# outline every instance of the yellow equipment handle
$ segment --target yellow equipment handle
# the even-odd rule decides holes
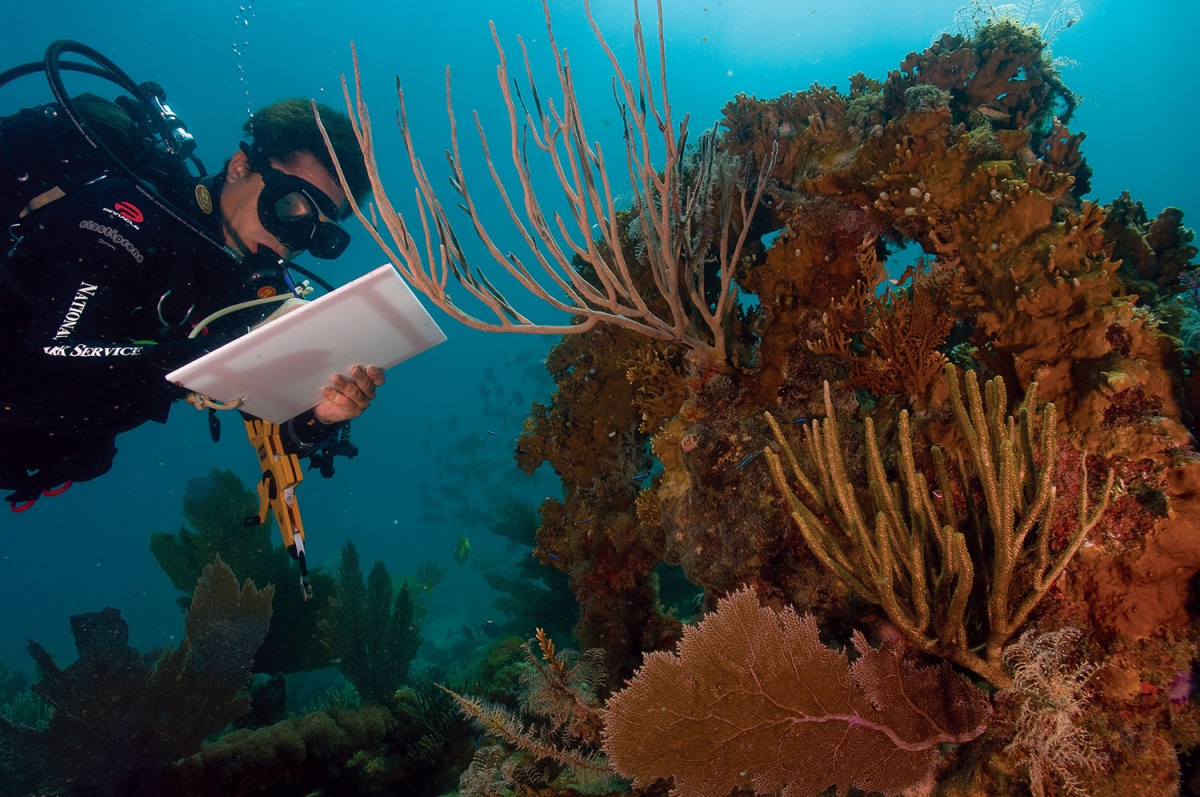
[[[262,477],[257,487],[260,503],[257,517],[246,518],[247,525],[266,523],[268,510],[274,514],[286,548],[299,567],[301,588],[306,601],[312,597],[312,588],[308,575],[304,544],[304,532],[294,488],[304,479],[297,455],[284,452],[278,424],[252,418],[245,421],[250,441],[258,454]]]

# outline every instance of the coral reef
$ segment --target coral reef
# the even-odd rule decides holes
[[[38,643],[30,642],[30,652],[42,673],[33,690],[53,707],[53,714],[43,730],[34,730],[0,722],[0,745],[6,748],[2,761],[21,765],[8,773],[16,793],[30,793],[36,789],[52,790],[54,782],[65,782],[84,793],[121,795],[156,794],[156,777],[170,762],[199,750],[203,741],[245,713],[250,701],[244,690],[250,682],[253,657],[267,633],[271,615],[272,587],[259,590],[249,581],[240,587],[232,571],[218,559],[201,573],[185,623],[186,636],[178,648],[145,655],[128,645],[129,627],[114,608],[70,618],[79,658],[71,666],[62,669]]]
[[[208,744],[196,754],[172,764],[160,778],[160,793],[176,796],[222,794],[231,797],[284,794],[357,795],[411,795],[419,797],[443,794],[452,787],[455,775],[468,764],[473,739],[449,698],[427,681],[420,680],[401,691],[392,705],[332,706],[286,719],[268,727],[234,731]]]
[[[375,789],[355,790],[362,785],[351,762],[359,751],[378,749],[395,726],[396,720],[386,708],[374,706],[355,709],[328,709],[285,720],[267,728],[235,731],[204,747],[202,751],[176,762],[161,777],[162,793],[182,796],[215,794],[236,795],[310,793],[316,788],[330,789],[335,793],[381,794]]]
[[[427,678],[408,678],[406,684],[380,701],[361,702],[359,693],[348,687],[333,694],[329,703],[260,727],[239,728],[205,744],[199,751],[166,767],[158,780],[157,793],[175,795],[255,795],[300,793],[327,795],[444,795],[471,760],[474,738],[452,700]]]
[[[855,74],[845,94],[824,85],[770,99],[735,96],[718,128],[687,149],[687,127],[672,122],[663,86],[648,115],[626,82],[617,81],[636,189],[633,208],[617,208],[579,125],[567,58],[553,43],[565,102],[523,104],[503,80],[514,130],[529,121],[539,150],[560,159],[557,142],[576,147],[578,168],[558,171],[574,200],[564,245],[539,210],[524,234],[569,302],[532,283],[519,256],[497,257],[536,297],[582,315],[566,326],[533,326],[464,256],[400,122],[446,260],[424,262],[394,207],[382,212],[416,280],[453,314],[443,263],[497,318],[455,317],[484,328],[565,333],[545,362],[557,391],[532,409],[515,455],[526,473],[550,463],[564,491],[540,505],[537,530],[514,514],[500,530],[554,572],[517,600],[517,580],[493,579],[514,622],[577,601],[580,656],[558,650],[544,631],[533,646],[505,638],[442,687],[408,678],[421,627],[407,582],[397,590],[381,562],[364,579],[353,543],[308,606],[294,589],[270,591],[237,590],[238,577],[279,585],[299,580],[266,528],[244,528],[254,498],[232,475],[218,472],[189,486],[183,530],[153,538],[152,550],[180,591],[193,588],[185,644],[149,656],[133,650],[116,610],[73,618],[80,660],[64,670],[32,644],[43,676],[33,690],[54,707],[41,731],[35,705],[28,728],[0,722],[0,761],[18,794],[70,787],[96,794],[203,793],[440,794],[459,770],[462,793],[489,795],[663,794],[844,793],[1173,795],[1180,790],[1180,762],[1200,741],[1193,681],[1200,639],[1190,592],[1200,565],[1200,459],[1193,439],[1200,410],[1200,267],[1180,209],[1153,214],[1127,194],[1104,206],[1088,198],[1091,171],[1071,122],[1076,100],[1054,67],[1046,32],[979,2],[959,33],[946,34],[881,79]],[[357,692],[317,711],[203,742],[246,713],[251,660],[266,634],[255,668],[275,674],[336,663]],[[659,592],[684,580],[702,590],[699,625],[685,627]],[[484,242],[490,244],[455,153],[453,183]],[[645,148],[658,127],[667,166],[652,165]],[[637,78],[653,82],[639,26]],[[523,148],[516,179],[533,194]],[[453,707],[484,728],[474,739]],[[204,567],[218,550],[233,567]]]
[[[679,634],[679,622],[664,615],[657,603],[652,573],[662,555],[662,541],[644,531],[637,502],[643,481],[649,477],[653,461],[642,426],[656,427],[663,419],[653,414],[652,403],[670,406],[663,396],[682,396],[682,387],[677,385],[682,369],[681,355],[664,344],[615,327],[600,327],[588,333],[566,337],[547,357],[547,367],[557,383],[553,406],[536,404],[518,443],[517,462],[529,474],[543,462],[550,462],[566,486],[566,499],[547,499],[540,509],[542,523],[537,533],[535,555],[543,563],[564,571],[580,608],[576,635],[583,648],[604,648],[613,674],[628,675],[639,660],[641,651],[669,645]],[[638,391],[626,374],[652,373],[666,393],[656,392],[654,383]]]
[[[278,627],[272,620],[272,607],[280,604],[272,585],[259,590],[248,579],[241,588],[232,569],[220,559],[203,568],[186,601],[185,638],[178,648],[144,654],[128,646],[129,628],[115,608],[71,618],[79,659],[62,669],[38,643],[30,642],[30,651],[43,675],[32,691],[19,691],[24,679],[7,661],[3,670],[4,711],[0,721],[0,794],[160,795],[389,794],[435,795],[445,793],[472,758],[472,735],[452,700],[428,679],[410,679],[408,671],[421,639],[407,582],[396,591],[381,561],[364,580],[353,544],[346,545],[336,580],[325,576],[329,619],[310,632],[331,649],[318,656],[304,655],[309,639],[295,639],[295,654],[284,645],[271,653],[296,664],[327,666],[331,651],[349,684],[326,704],[285,718],[282,674],[252,684],[255,660]],[[274,544],[268,530],[242,529],[241,519],[255,501],[232,474],[217,471],[190,483],[184,506],[185,519],[196,531],[184,527],[178,536],[155,535],[153,548],[175,584],[213,550],[227,551],[244,570],[287,575],[289,556]]]
[[[1197,718],[1190,704],[1165,698],[1175,678],[1195,662],[1196,627],[1187,599],[1200,563],[1200,461],[1192,434],[1200,401],[1197,353],[1183,337],[1200,291],[1192,234],[1175,208],[1153,216],[1127,195],[1105,207],[1087,197],[1091,175],[1080,134],[1069,129],[1076,100],[1056,71],[1041,31],[1011,17],[985,17],[909,56],[882,80],[856,74],[846,94],[821,86],[767,100],[739,95],[726,106],[717,148],[748,163],[775,164],[735,274],[735,287],[758,300],[731,309],[724,325],[728,359],[723,368],[698,362],[670,343],[600,326],[563,338],[546,361],[558,391],[530,414],[516,457],[527,473],[548,461],[563,480],[564,496],[542,505],[536,555],[565,573],[582,609],[576,632],[584,646],[605,648],[613,683],[627,679],[641,652],[669,648],[680,632],[660,606],[652,574],[665,564],[704,589],[709,610],[725,595],[750,586],[768,605],[815,615],[826,633],[846,639],[855,628],[900,635],[916,650],[942,655],[1005,688],[1020,668],[1003,650],[1024,632],[1081,628],[1097,673],[1078,687],[1083,723],[1108,757],[1110,778],[1089,785],[1093,794],[1171,794],[1178,788],[1179,764],[1172,750],[1196,745]],[[814,499],[808,526],[790,521],[794,503],[778,500],[764,446],[780,452],[763,412],[773,415],[785,441],[796,427],[839,429],[832,448],[802,467],[839,459],[841,498],[824,508]],[[1052,774],[1013,764],[1017,703],[1000,699],[991,729],[938,772],[935,793],[1006,792],[1053,781]],[[859,540],[890,520],[926,524],[928,533],[894,534],[890,553],[908,546],[919,565],[869,562],[869,545],[842,541],[840,573],[835,548],[812,544],[818,525],[827,538],[853,506],[860,507]],[[994,386],[994,398],[974,409],[939,376],[947,362]],[[1005,481],[1000,453],[971,440],[985,427],[991,440],[1010,440],[1023,475],[1004,499],[985,483]],[[1036,384],[1036,405],[1006,418]],[[636,261],[636,233],[615,238]],[[1024,511],[1052,497],[1056,506],[1045,514]],[[929,618],[920,612],[917,581],[923,582]],[[990,640],[972,662],[965,653]]]

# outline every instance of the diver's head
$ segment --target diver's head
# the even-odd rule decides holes
[[[302,98],[289,98],[264,107],[245,123],[243,130],[253,148],[275,163],[286,164],[302,152],[313,156],[328,173],[336,177],[334,165],[315,119],[312,102]],[[316,107],[354,198],[360,203],[371,190],[364,159],[349,119],[346,115],[322,103],[317,103]]]
[[[226,242],[246,255],[266,249],[287,261],[304,251],[321,258],[335,258],[345,251],[350,235],[335,222],[346,217],[350,208],[308,101],[293,98],[263,108],[245,127],[253,142],[243,144],[226,165],[225,182],[219,200]],[[320,106],[322,119],[353,195],[360,200],[370,191],[365,166],[347,117],[325,106]]]

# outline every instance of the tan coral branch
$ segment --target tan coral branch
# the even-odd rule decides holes
[[[543,7],[561,95],[561,107],[538,95],[524,42],[520,43],[533,106],[528,106],[510,76],[507,57],[493,26],[492,33],[499,56],[497,78],[508,113],[511,158],[517,185],[507,185],[499,173],[478,115],[473,118],[494,187],[528,253],[528,263],[515,253],[502,251],[485,226],[463,168],[447,70],[446,108],[451,123],[450,180],[476,234],[493,260],[535,298],[576,321],[547,324],[524,316],[483,271],[473,267],[413,145],[403,93],[397,80],[400,132],[417,185],[415,195],[423,247],[410,224],[388,198],[377,164],[374,139],[355,51],[353,96],[343,76],[343,91],[356,135],[363,152],[380,219],[392,239],[390,243],[351,196],[351,207],[398,270],[419,291],[458,322],[483,331],[546,334],[581,333],[604,321],[685,346],[695,360],[714,368],[727,367],[725,329],[733,306],[733,277],[748,238],[750,222],[762,199],[774,161],[773,156],[760,164],[753,189],[745,183],[752,169],[743,163],[735,180],[723,183],[719,171],[702,158],[698,173],[689,171],[684,159],[688,119],[674,124],[667,92],[661,0],[658,4],[658,73],[653,76],[635,0],[636,85],[626,76],[584,2],[588,20],[615,73],[614,88],[624,124],[625,160],[634,197],[632,211],[645,242],[644,258],[635,259],[621,246],[629,221],[615,203],[610,170],[600,145],[588,143],[567,52],[556,44],[547,3]],[[527,141],[548,159],[567,201],[568,213],[547,215],[533,183]],[[720,231],[718,243],[694,250],[692,234],[707,214],[715,214]],[[480,317],[456,303],[448,288],[449,275],[493,316]],[[705,272],[715,260],[720,283],[713,302],[707,294]],[[664,159],[655,166],[649,153],[661,145]],[[351,195],[330,147],[343,188]]]
[[[827,383],[825,390],[826,419],[806,427],[805,450],[818,475],[819,488],[802,468],[780,428],[768,412],[766,417],[790,471],[785,473],[779,454],[768,446],[765,454],[773,479],[805,541],[817,558],[858,596],[879,606],[912,644],[973,671],[1000,688],[1012,681],[1002,666],[1002,650],[1061,575],[1115,494],[1111,469],[1094,507],[1089,508],[1084,464],[1084,482],[1075,529],[1061,551],[1051,552],[1057,451],[1056,414],[1052,403],[1035,412],[1036,385],[1032,385],[1016,416],[1007,416],[1003,381],[998,377],[988,382],[982,397],[973,371],[965,375],[965,404],[957,370],[949,364],[945,371],[955,418],[967,444],[959,468],[963,491],[970,492],[969,473],[981,488],[985,527],[975,531],[991,538],[991,561],[973,561],[953,505],[953,488],[943,452],[935,446],[931,452],[941,500],[936,501],[925,477],[916,467],[907,410],[899,414],[896,476],[888,476],[871,417],[866,419],[866,463],[874,523],[871,529],[848,473]],[[986,572],[987,632],[981,650],[970,642],[967,613],[976,571]],[[807,503],[790,486],[798,481]]]

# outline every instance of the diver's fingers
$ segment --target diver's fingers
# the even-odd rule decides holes
[[[355,365],[350,370],[350,374],[358,388],[371,400],[375,395],[375,388],[383,383],[384,377],[382,370],[374,366],[367,366]]]
[[[364,408],[369,404],[373,396],[374,389],[372,385],[369,390],[362,388],[357,381],[353,381],[338,373],[331,378],[331,385],[326,387],[334,394],[324,393],[327,398],[344,407],[353,405]]]

